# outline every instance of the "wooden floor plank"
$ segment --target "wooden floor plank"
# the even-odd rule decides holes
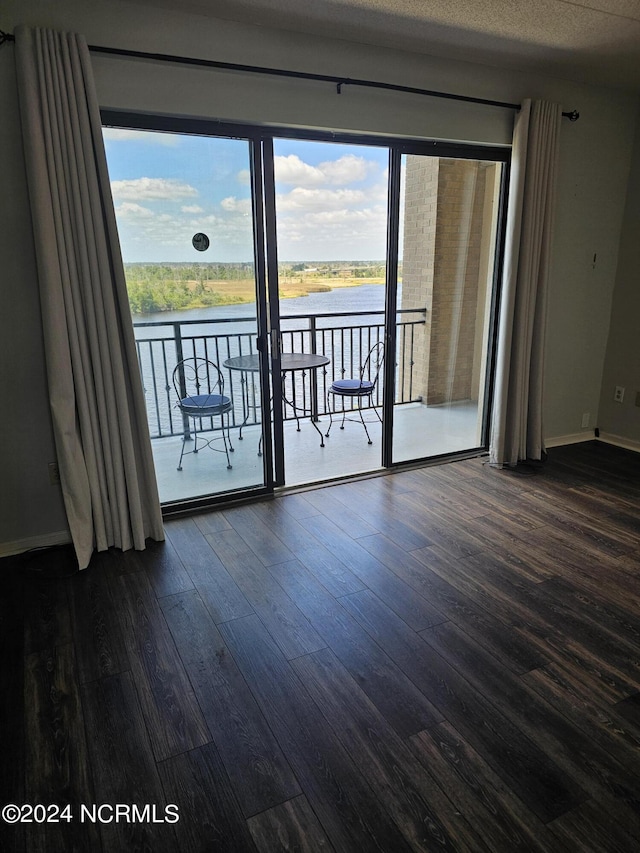
[[[563,625],[562,630],[568,630],[574,641],[601,659],[606,666],[623,677],[630,684],[640,688],[640,661],[637,647],[608,630],[604,621],[592,618],[593,610],[585,605],[584,600],[556,594],[552,583],[530,584],[515,577],[501,561],[488,554],[482,554],[468,559],[463,563],[480,578],[488,578],[488,584],[492,591],[498,590],[506,594],[529,622],[554,626]]]
[[[558,839],[558,844],[563,849],[572,847],[582,853],[630,853],[639,849],[640,838],[633,830],[629,832],[624,822],[614,808],[610,810],[610,804],[599,801],[590,800],[553,821],[549,826]]]
[[[253,609],[211,548],[204,535],[192,519],[180,519],[172,521],[166,525],[167,532],[195,586],[216,623],[222,622],[253,613]]]
[[[489,851],[460,816],[407,746],[393,731],[329,649],[294,660],[293,667],[354,761],[361,769],[380,801],[380,806],[390,814],[413,849],[423,851],[437,850],[476,853],[484,850]]]
[[[534,649],[491,614],[474,607],[470,598],[461,593],[428,568],[428,564],[439,559],[438,554],[426,548],[407,555],[383,535],[360,540],[361,544],[410,586],[423,596],[434,608],[434,625],[442,621],[451,620],[463,625],[481,642],[489,648],[516,672],[523,672],[540,665],[545,660],[538,649]]]
[[[432,589],[416,580],[421,574],[421,569],[412,556],[397,546],[389,539],[381,534],[359,539],[359,544],[404,583],[413,589],[424,601],[430,625],[437,624],[446,620],[445,616],[438,608],[431,594]],[[427,595],[422,595],[423,590],[427,592]]]
[[[414,629],[419,630],[433,624],[434,619],[441,618],[425,600],[372,555],[360,544],[346,535],[331,521],[323,516],[315,516],[302,522],[332,553],[344,562],[360,581],[390,603],[396,613]]]
[[[286,592],[252,550],[248,549],[244,539],[234,529],[206,537],[208,541],[247,599],[285,656],[290,659],[306,654],[324,647],[325,643]]]
[[[294,554],[272,531],[268,525],[263,522],[250,506],[242,506],[225,511],[225,515],[232,527],[253,551],[265,566],[286,562],[294,558]],[[223,531],[215,535],[220,538],[224,538],[225,532]]]
[[[401,495],[398,500],[408,512],[415,512],[417,508],[422,510],[423,520],[423,529],[432,544],[436,544],[454,557],[463,557],[475,554],[490,546],[484,533],[481,538],[469,532],[468,527],[469,520],[448,510],[432,506],[422,493],[416,492],[407,495]]]
[[[625,801],[632,809],[640,809],[640,790],[636,787],[640,762],[636,761],[634,767],[620,765],[612,754],[615,748],[615,741],[604,733],[608,749],[601,746],[574,722],[570,721],[504,667],[483,650],[454,625],[447,623],[421,633],[424,640],[468,681],[477,687],[481,682],[483,695],[504,710],[505,715],[522,731],[537,742],[548,756],[563,770],[568,780],[573,780],[578,791],[582,790],[597,798],[607,794]]]
[[[340,603],[330,596],[308,571],[298,561],[279,565],[273,569],[275,575],[337,657],[356,680],[361,688],[399,734],[406,737],[438,722],[442,718],[439,713],[407,677],[349,614]]]
[[[515,672],[526,672],[541,665],[548,659],[540,647],[533,645],[526,636],[514,629],[513,624],[494,608],[490,610],[481,604],[464,584],[456,583],[459,562],[435,546],[412,552],[411,556],[423,567],[419,576],[422,580],[424,596],[428,598],[433,595],[438,607],[452,621],[460,625]],[[407,577],[407,582],[413,582]]]
[[[178,850],[190,853],[257,853],[244,817],[232,790],[225,769],[214,745],[207,745],[159,763],[158,768],[168,802],[177,806],[179,820],[174,826]]]
[[[640,766],[635,759],[635,754],[640,752],[640,730],[618,713],[615,707],[602,703],[592,689],[592,683],[586,683],[582,673],[575,668],[560,667],[556,662],[523,675],[521,680],[542,697],[560,713],[566,713],[568,707],[572,709],[572,723],[579,725],[580,732],[604,749],[613,758],[632,772],[640,770]]]
[[[368,480],[336,485],[332,490],[341,503],[366,520],[371,520],[378,532],[384,530],[385,535],[398,546],[407,550],[429,546],[431,542],[422,530],[422,519],[420,513],[399,512],[397,508],[394,493],[387,489],[372,489]]]
[[[248,821],[249,829],[258,850],[262,853],[272,853],[276,850],[286,853],[331,853],[334,849],[321,826],[307,800],[304,796],[300,796],[253,817]]]
[[[345,604],[367,630],[436,706],[450,723],[460,732],[539,818],[544,822],[552,819],[585,799],[585,793],[561,772],[551,759],[500,710],[486,699],[482,692],[478,691],[413,632],[385,605],[368,591],[345,597]]]
[[[121,607],[121,622],[133,673],[156,759],[160,760],[207,743],[211,737],[192,689],[181,663],[163,614],[145,574],[141,572],[117,578]]]
[[[47,805],[54,804],[60,807],[71,806],[73,819],[52,823],[30,823],[26,825],[26,851],[80,851],[101,849],[97,825],[80,822],[78,811],[80,803],[93,802],[93,782],[84,730],[84,722],[77,678],[73,645],[70,643],[27,655],[25,663],[25,803]]]
[[[563,630],[563,626],[554,616],[546,619],[541,616],[536,607],[519,596],[517,581],[506,585],[498,581],[490,574],[491,558],[486,552],[479,558],[469,558],[461,560],[447,560],[445,553],[440,553],[441,560],[429,562],[432,569],[462,592],[475,600],[478,606],[494,613],[518,635],[527,640],[549,660],[558,659],[563,662],[574,662],[586,673],[600,681],[602,689],[608,691],[612,701],[616,701],[635,692],[635,687],[623,674],[602,661],[597,647],[594,653]],[[436,553],[437,548],[429,548],[429,559]],[[588,631],[583,631],[581,639],[588,638]],[[532,583],[528,586],[533,590],[537,585]]]
[[[131,571],[145,570],[158,599],[167,595],[172,595],[193,588],[193,581],[187,572],[175,549],[170,541],[156,542],[148,540],[145,550],[139,551],[129,550],[124,556],[131,561]]]
[[[511,853],[517,851],[548,853],[557,853],[557,839],[549,833],[544,824],[535,817],[512,792],[504,782],[448,722],[444,722],[429,731],[423,731],[410,739],[416,754],[452,800],[457,809],[474,829],[478,841],[494,853]]]
[[[107,676],[117,674],[129,669],[129,662],[126,648],[117,615],[119,606],[113,595],[111,583],[107,573],[92,567],[67,581],[68,590],[75,642],[79,681],[83,683]]]
[[[85,800],[89,804],[106,805],[105,822],[99,822],[104,851],[133,851],[152,850],[156,853],[173,853],[178,848],[173,822],[165,822],[167,801],[160,780],[149,738],[131,673],[124,673],[84,685],[82,689],[83,706],[88,730],[91,734],[88,743],[95,780],[95,797]],[[108,819],[112,815],[107,808],[116,804],[137,805],[140,810],[146,805],[155,806],[158,819],[164,822]]]
[[[308,492],[307,499],[325,518],[330,519],[337,527],[351,538],[356,539],[362,536],[368,536],[379,532],[379,528],[372,517],[367,521],[350,506],[345,505],[334,493],[332,488],[328,490],[321,489]]]
[[[379,851],[383,850],[406,851],[410,849],[399,830],[379,804],[365,779],[349,757],[300,682],[255,615],[221,625],[221,630],[263,711],[268,717],[288,760],[293,767],[303,789],[331,842],[337,850]]]
[[[321,582],[328,592],[337,597],[364,589],[364,585],[348,568],[342,560],[328,549],[300,523],[289,515],[281,505],[279,501],[260,504],[256,508],[256,512],[283,542],[287,542],[296,559],[305,565],[314,576]],[[312,515],[321,515],[315,511]]]
[[[190,592],[162,600],[163,610],[206,722],[226,768],[238,800],[246,817],[253,815],[300,793],[300,788],[275,739],[237,667],[222,637],[210,617],[197,593]]]
[[[616,704],[615,709],[627,722],[632,724],[636,731],[640,731],[640,693],[636,693]]]
[[[55,581],[59,574],[62,578],[71,573],[70,559],[53,556],[47,560],[46,553],[34,555],[29,561],[24,572],[25,652],[29,653],[51,648],[56,645],[65,645],[72,641],[71,619],[66,584]]]

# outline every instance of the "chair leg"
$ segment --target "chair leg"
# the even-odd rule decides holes
[[[182,470],[182,461],[184,453],[185,442],[188,440],[191,440],[191,436],[189,434],[189,439],[183,434],[179,464],[177,468],[178,472]],[[196,432],[195,425],[195,419],[194,422],[194,433]],[[196,440],[197,441],[197,436]]]
[[[364,428],[367,438],[369,446],[373,444],[373,443],[370,437],[365,420],[364,419],[362,411],[362,399],[360,396],[358,399],[358,408],[361,422]]]
[[[325,434],[325,437],[328,438],[332,425],[332,410],[329,401],[330,394],[327,392],[326,405],[326,409],[329,415],[330,421],[329,426]],[[335,403],[335,398],[332,394],[334,403]]]
[[[227,435],[229,444],[229,448],[230,452],[234,452],[234,448],[232,444],[230,430],[230,421],[229,414],[227,414]]]
[[[221,430],[227,461],[227,469],[232,469],[232,465],[230,461],[229,452],[229,447],[230,439],[228,443],[225,433],[224,418],[224,414],[221,414]],[[227,426],[228,429],[228,423]]]

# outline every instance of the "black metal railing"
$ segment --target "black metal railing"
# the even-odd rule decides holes
[[[204,357],[216,363],[223,372],[226,393],[234,402],[231,418],[231,427],[260,423],[260,405],[247,407],[247,399],[259,400],[257,374],[246,375],[224,368],[224,361],[235,356],[251,355],[257,352],[255,318],[239,316],[209,320],[135,321],[134,326],[139,363],[144,390],[151,438],[182,435],[188,428],[176,406],[176,395],[172,379],[174,368],[183,358]],[[368,353],[374,345],[384,340],[384,311],[286,315],[281,321],[281,351],[321,354],[329,358],[329,364],[314,376],[300,372],[285,376],[286,399],[295,401],[297,409],[311,409],[311,396],[317,396],[317,411],[320,416],[327,413],[327,391],[335,379],[358,375]],[[425,312],[415,309],[398,310],[396,361],[396,404],[420,401],[420,396],[414,396],[413,378],[416,329],[425,324]],[[373,402],[377,407],[382,403],[383,383],[381,375]],[[283,416],[287,421],[295,418],[295,411],[284,405]],[[205,424],[204,428],[214,429],[214,425]]]

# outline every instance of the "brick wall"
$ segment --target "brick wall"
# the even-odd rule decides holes
[[[406,156],[405,163],[403,264],[401,308],[426,308],[426,323],[413,341],[414,365],[414,395],[420,395],[430,405],[478,398],[478,336],[483,326],[476,321],[479,310],[484,315],[487,268],[484,242],[491,223],[486,222],[487,210],[486,192],[494,192],[493,182],[486,182],[487,164],[473,161]],[[400,347],[400,357],[407,357],[408,342],[404,351]]]

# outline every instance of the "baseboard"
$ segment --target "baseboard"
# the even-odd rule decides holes
[[[548,448],[578,443],[590,441],[594,440],[595,436],[594,429],[580,431],[582,432],[567,435],[554,437],[545,439],[545,447]]]
[[[70,543],[71,539],[69,531],[59,531],[51,533],[10,542],[0,543],[0,558],[11,556],[19,554],[36,549],[52,547]]]
[[[601,431],[598,440],[603,442],[636,452],[640,452],[640,441],[635,440]]]

